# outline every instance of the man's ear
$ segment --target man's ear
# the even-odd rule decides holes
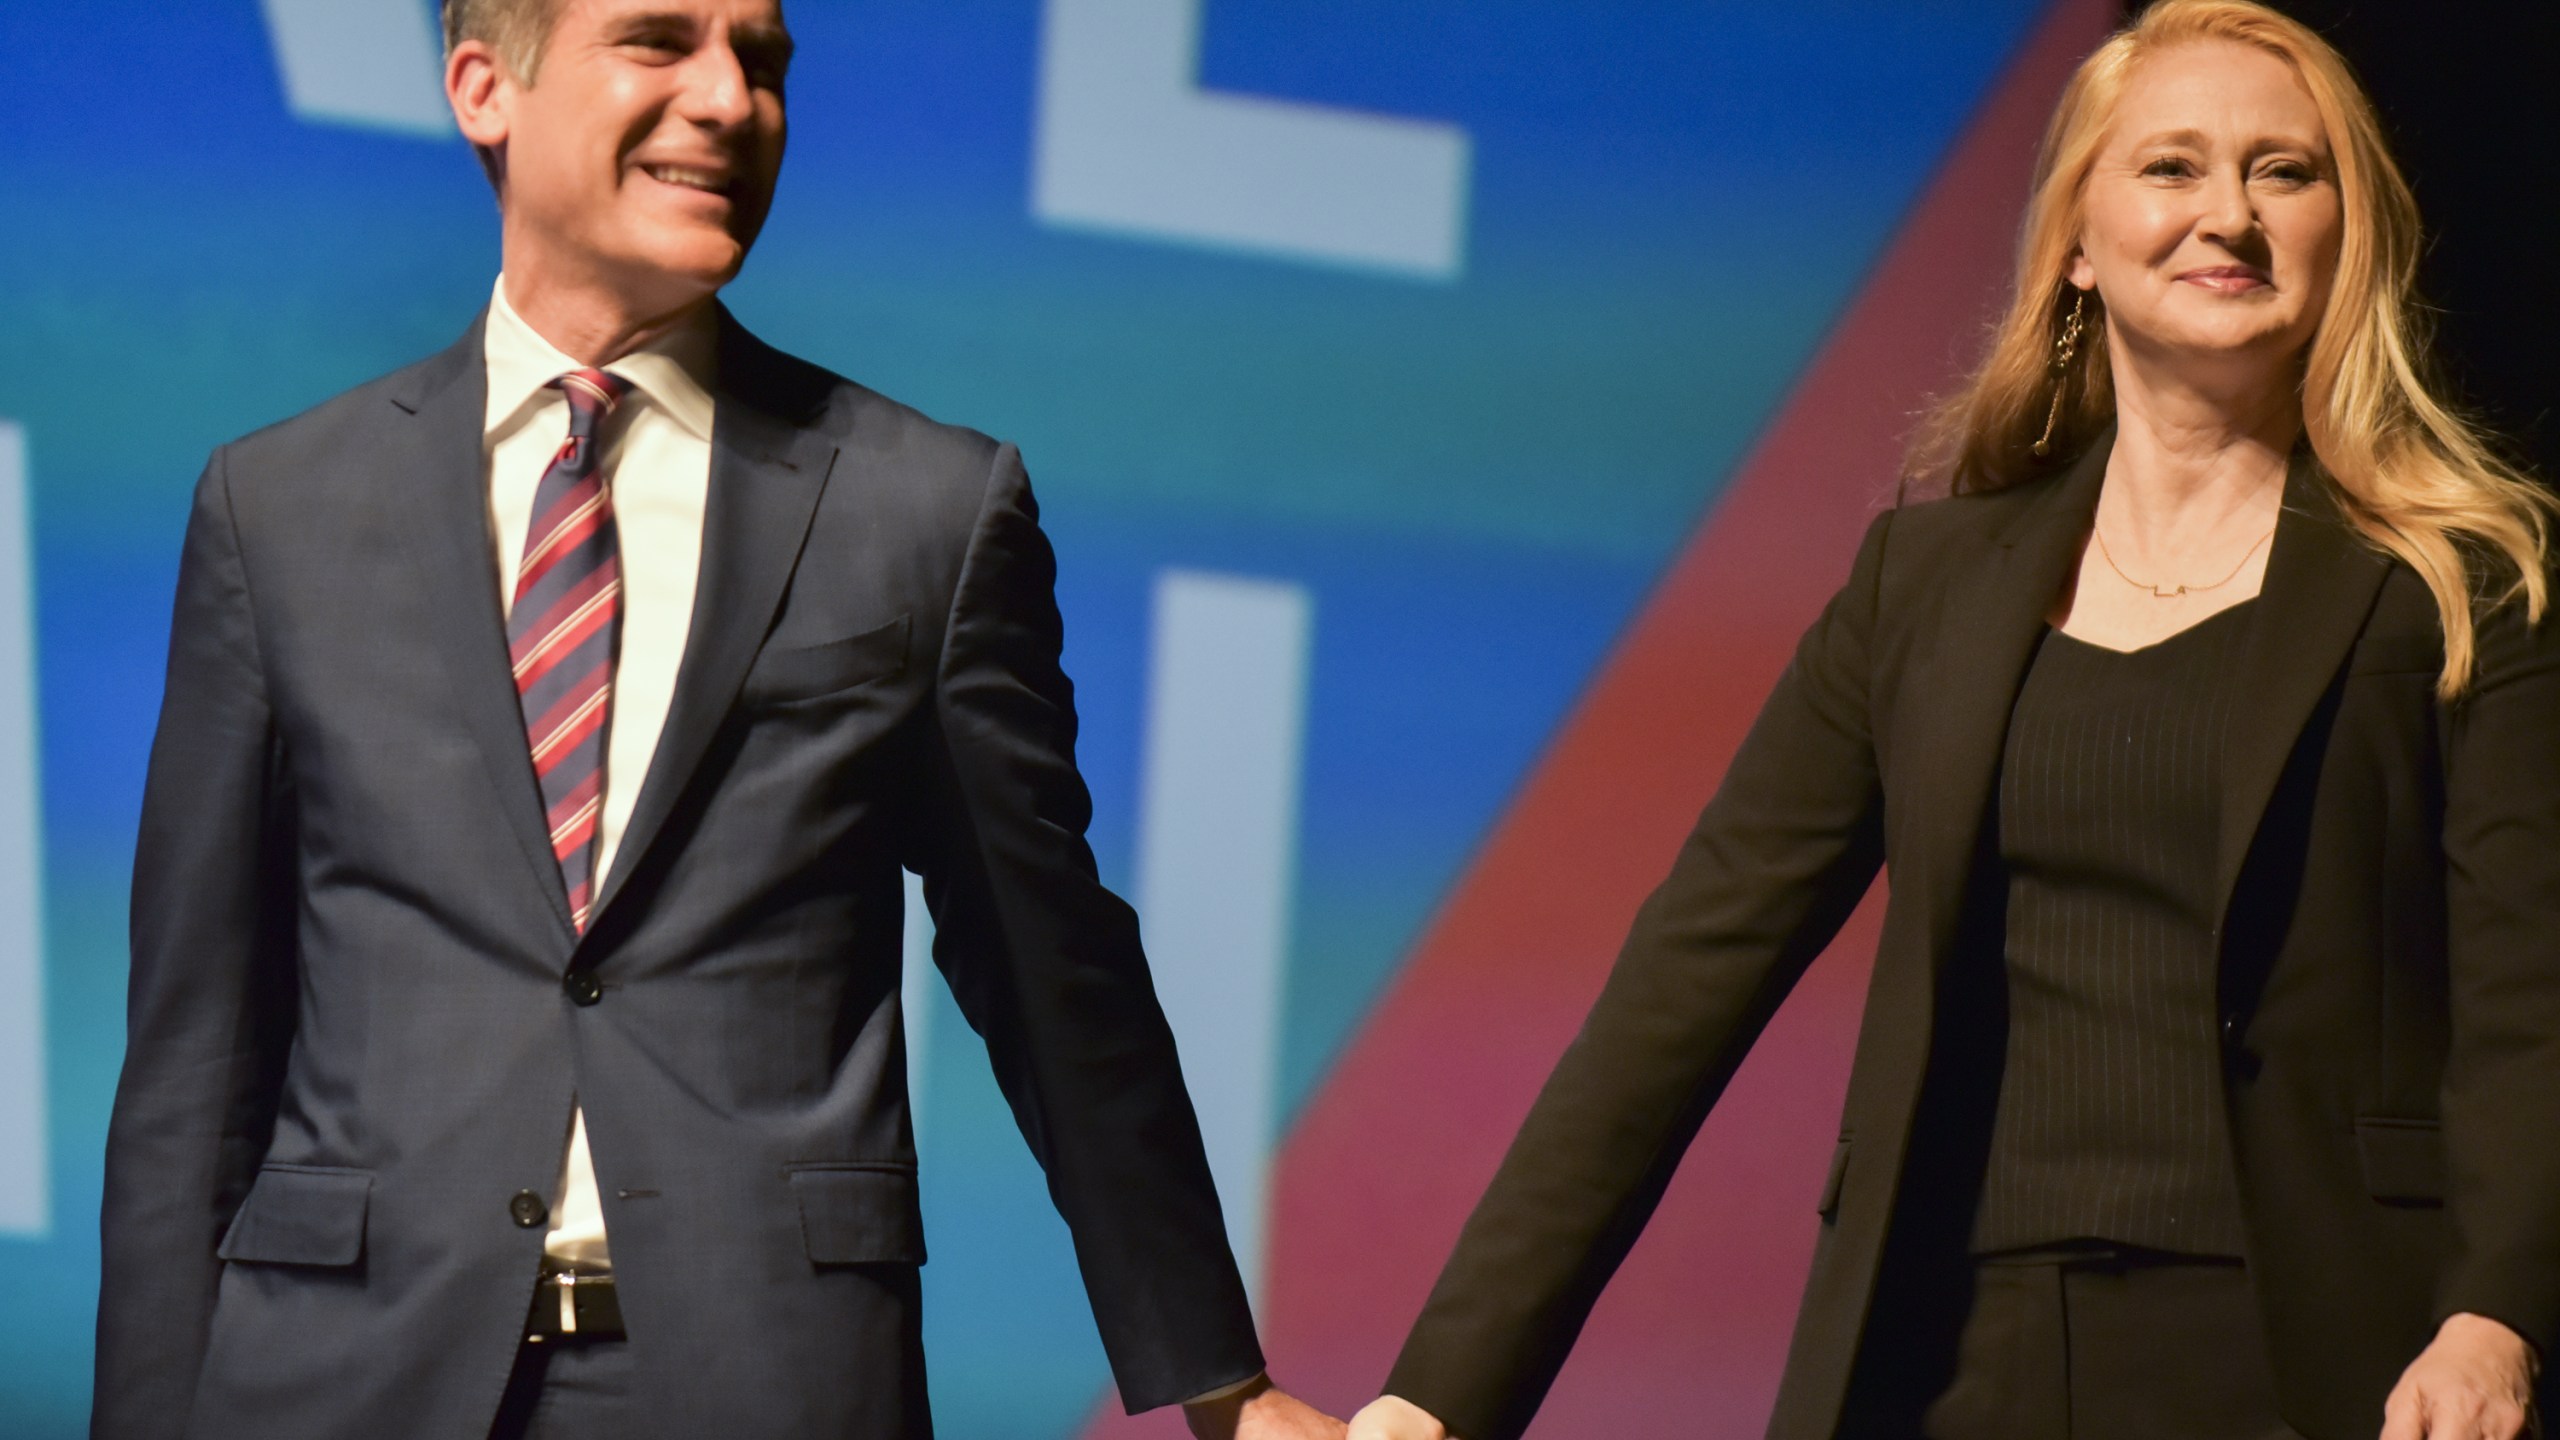
[[[459,131],[471,144],[485,152],[500,149],[508,137],[518,84],[493,46],[476,38],[456,45],[446,61],[445,88]]]

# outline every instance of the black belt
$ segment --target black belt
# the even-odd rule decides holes
[[[619,1340],[627,1337],[613,1279],[608,1272],[545,1271],[538,1280],[524,1338],[529,1342]]]

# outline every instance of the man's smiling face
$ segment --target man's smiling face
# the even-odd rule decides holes
[[[738,272],[770,209],[787,137],[783,87],[792,45],[776,0],[563,0],[530,83],[502,74],[492,108],[500,125],[491,137],[472,137],[501,151],[511,270],[535,268],[604,283],[648,311],[671,309],[717,290]]]

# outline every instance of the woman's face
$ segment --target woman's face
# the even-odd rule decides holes
[[[2342,207],[2325,129],[2313,100],[2287,62],[2253,45],[2202,40],[2150,56],[2132,74],[2084,190],[2084,226],[2068,278],[2103,297],[2115,341],[2144,359],[2196,372],[2199,381],[2281,366],[2303,351],[2319,325],[2334,280],[2342,232]]]

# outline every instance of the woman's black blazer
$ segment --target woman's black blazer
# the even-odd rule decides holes
[[[1885,866],[1891,891],[1804,1301],[1769,1434],[1789,1439],[1865,1433],[1863,1392],[1927,1346],[1885,1324],[1960,1260],[1980,1148],[2001,1045],[1996,867],[1978,864],[2014,695],[2093,518],[2108,442],[2062,475],[2006,491],[1897,508],[1872,523],[1847,584],[1808,633],[1670,872],[1641,910],[1601,997],[1537,1101],[1418,1320],[1387,1385],[1471,1440],[1505,1440],[1525,1428],[1607,1278],[1635,1240],[1706,1112],[1782,998]],[[2442,634],[2427,586],[2346,528],[2307,461],[2292,476],[2254,620],[2245,689],[2224,739],[2218,866],[2224,1078],[2249,1248],[2285,1417],[2313,1440],[2372,1436],[2387,1392],[2445,1314],[2466,1310],[2504,1320],[2548,1354],[2560,1327],[2560,622],[2527,626],[2520,601],[2482,609],[2477,680],[2457,702],[2437,699]]]

